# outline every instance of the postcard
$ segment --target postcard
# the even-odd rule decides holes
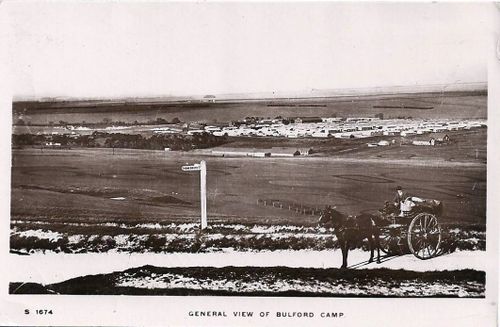
[[[498,282],[498,171],[498,113],[500,74],[498,6],[486,3],[186,2],[2,2],[0,8],[2,79],[2,223],[0,324],[52,326],[307,326],[436,326],[496,325]]]

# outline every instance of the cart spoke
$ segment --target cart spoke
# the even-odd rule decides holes
[[[419,250],[422,248],[423,241],[424,240],[420,238],[418,239],[417,240],[415,248]]]
[[[436,253],[437,251],[437,249],[434,245],[432,248],[432,252],[429,254],[433,257]]]
[[[423,240],[419,240],[419,243],[418,241],[416,248],[415,246],[415,251],[418,253],[424,249],[425,242]]]
[[[432,219],[429,225],[429,232],[435,231],[437,228],[437,221],[434,219]]]

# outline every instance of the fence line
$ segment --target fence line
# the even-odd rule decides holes
[[[320,216],[321,210],[316,206],[309,206],[302,203],[298,203],[290,201],[286,201],[274,199],[257,199],[257,205],[261,205],[265,207],[267,206],[283,210],[293,211],[297,214],[309,215],[314,216]]]

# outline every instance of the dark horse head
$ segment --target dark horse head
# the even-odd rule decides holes
[[[319,226],[323,227],[332,228],[336,229],[342,226],[345,219],[345,215],[340,212],[336,210],[336,207],[331,207],[333,206],[327,205],[323,211],[321,211],[320,217],[318,222]]]

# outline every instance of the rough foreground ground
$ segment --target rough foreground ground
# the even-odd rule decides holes
[[[219,268],[207,267],[163,268],[148,265],[119,272],[86,276],[44,286],[36,283],[10,283],[10,294],[65,294],[108,295],[122,294],[129,295],[225,295],[254,296],[339,296],[362,297],[484,297],[485,287],[485,272],[468,269],[464,270],[423,272],[384,269],[366,270],[351,270],[303,268],[275,267],[227,267]]]

